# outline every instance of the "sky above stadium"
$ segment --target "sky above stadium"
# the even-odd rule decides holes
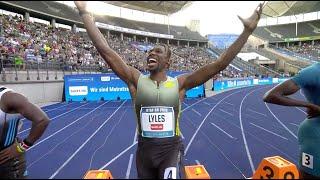
[[[192,19],[196,20],[200,20],[200,33],[203,37],[208,34],[221,34],[225,33],[230,34],[240,34],[243,29],[243,25],[236,15],[239,15],[244,18],[248,17],[252,14],[254,10],[262,1],[194,1],[190,6],[170,16],[169,23],[173,25],[179,25],[184,26]],[[105,14],[113,16],[118,16],[119,12],[122,13],[122,17],[124,17],[125,11],[123,7],[121,12],[115,6],[111,5],[105,5],[104,3],[91,1],[92,2],[88,2],[88,8],[98,14]],[[135,14],[128,13],[130,19],[136,19],[142,20],[143,18],[151,18],[146,14],[146,13],[138,17],[138,12],[135,18]],[[151,19],[155,21],[155,22],[159,22],[166,18],[157,17]],[[74,5],[73,1],[64,1],[65,4],[72,6]]]
[[[254,10],[262,1],[195,1],[191,6],[175,14],[173,14],[171,18],[179,25],[185,25],[186,22],[191,19],[200,19],[200,34],[204,36],[207,34],[219,34],[224,33],[239,34],[243,31],[243,26],[241,22],[236,15],[239,15],[244,18],[248,17],[252,14]]]

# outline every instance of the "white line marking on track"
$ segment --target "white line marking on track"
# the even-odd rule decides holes
[[[293,123],[288,123],[293,125],[295,125],[293,126],[299,127],[300,125]]]
[[[302,89],[300,89],[299,93],[305,98],[306,98],[304,94],[302,93]]]
[[[209,106],[210,106],[212,105],[206,102],[202,102],[205,104]]]
[[[211,122],[211,124],[217,128],[224,133],[229,137],[232,139],[238,139],[234,137],[226,132],[218,126],[215,124]]]
[[[81,107],[86,105],[90,103],[86,103],[74,109],[72,109],[68,111],[56,116],[52,118],[50,118],[50,122],[53,122],[51,121],[66,114],[74,111],[80,108]],[[32,128],[27,128],[29,129],[26,129],[18,133],[19,134],[23,133],[31,129]]]
[[[51,112],[52,111],[66,106],[69,105],[68,103],[62,106],[57,107],[52,109],[42,110],[46,113]],[[27,118],[23,118],[23,119],[20,120],[23,121]],[[61,102],[60,104],[62,104]],[[59,103],[58,102],[58,104],[59,104]]]
[[[138,126],[136,126],[135,135],[133,141],[133,143],[137,141],[138,130]]]
[[[184,102],[183,103],[184,105],[188,107],[189,105]]]
[[[208,98],[204,98],[200,100],[199,100],[196,102],[187,107],[180,112],[183,112],[188,109],[192,107],[200,102],[201,102],[208,99],[209,98],[210,98],[209,96]]]
[[[253,110],[249,108],[247,108],[249,112],[250,111],[260,115],[267,117],[267,115]]]
[[[52,137],[63,130],[75,123],[82,119],[82,118],[86,116],[92,112],[93,112],[99,108],[100,107],[107,103],[106,101],[105,103],[104,103],[101,105],[97,107],[93,110],[87,113],[71,123],[69,125],[65,126],[61,129],[52,134],[44,139],[40,141],[34,145],[29,148],[28,150],[30,150],[36,147],[40,144]]]
[[[138,143],[136,141],[135,143],[131,145],[124,150],[111,160],[106,164],[99,169],[99,170],[103,170],[105,168],[117,159],[122,155],[132,148],[134,146]]]
[[[101,115],[102,114],[98,113],[92,116],[90,121],[87,121],[85,125],[73,132],[69,135],[64,137],[63,141],[60,142],[55,145],[55,146],[50,148],[49,151],[48,151],[39,158],[36,158],[38,159],[32,161],[27,167],[27,169],[29,168],[42,159],[53,152],[54,151],[62,144],[63,144],[76,134],[87,127],[90,123],[92,123],[97,116]]]
[[[301,109],[297,107],[295,108],[307,115],[307,113]]]
[[[197,165],[201,165],[199,161],[197,160],[195,160],[195,161]]]
[[[219,109],[219,110],[231,116],[233,116],[233,114],[226,111],[220,108]]]
[[[192,111],[199,115],[200,117],[201,115],[201,114],[193,108],[192,107]]]
[[[223,98],[212,108],[211,109],[202,121],[201,123],[194,134],[193,135],[186,148],[184,153],[186,156],[187,151],[189,150],[190,146],[192,143],[195,137],[204,123],[205,121],[211,113],[222,101],[230,96],[239,92],[242,91],[241,89],[240,91],[236,91],[228,95]]]
[[[228,102],[224,102],[224,103],[229,105],[234,106],[234,104]]]
[[[62,164],[63,165],[59,167],[58,170],[57,170],[51,175],[49,179],[53,179],[64,167],[68,164],[79,151],[92,139],[103,126],[107,123],[110,118],[111,120],[111,117],[113,117],[115,113],[119,110],[126,101],[124,101],[118,108],[118,109],[113,112],[105,122],[101,125],[100,126],[84,143],[66,160],[68,161],[66,161]]]
[[[103,144],[102,144],[97,148],[96,149],[92,154],[89,167],[88,170],[92,169],[91,168],[92,163],[96,153],[98,151],[103,147],[104,147],[110,135],[111,135],[115,128],[120,122],[123,118],[127,111],[127,109],[125,109],[125,110],[121,115],[121,116],[116,124],[114,125],[113,126],[110,131],[109,131],[107,136],[105,138]],[[110,118],[110,117],[106,120],[108,121]]]
[[[243,103],[247,96],[248,96],[252,93],[258,90],[262,89],[263,88],[258,88],[253,90],[249,92],[248,92],[242,100],[239,108],[239,113],[240,127],[244,143],[247,155],[250,165],[252,172],[253,174],[255,171],[255,170],[252,159],[248,146],[246,138],[244,131],[242,120],[242,107]]]
[[[298,139],[296,135],[285,125],[280,121],[276,115],[272,112],[267,103],[265,103],[266,106],[269,111],[273,116],[286,130],[293,136],[297,139]]]
[[[253,123],[250,123],[250,124],[263,130],[270,133],[283,139],[288,140],[288,139],[271,131],[264,128]]]
[[[43,110],[45,111],[43,112],[47,112],[45,113],[50,112],[57,109],[64,107],[68,105],[69,105],[71,104],[66,104],[52,109]]]
[[[185,139],[185,138],[180,130],[181,138],[184,139]]]
[[[130,174],[131,170],[132,163],[133,159],[133,154],[130,154],[130,157],[127,170],[126,172],[126,176],[125,179],[129,179]]]

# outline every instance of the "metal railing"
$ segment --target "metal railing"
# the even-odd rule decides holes
[[[62,62],[50,61],[46,60],[41,62],[25,61],[22,63],[16,63],[14,59],[0,59],[0,74],[2,78],[0,79],[4,82],[8,81],[7,80],[7,76],[13,74],[14,76],[14,80],[16,81],[20,80],[18,75],[22,73],[26,74],[26,80],[30,80],[30,74],[37,74],[37,80],[40,80],[40,73],[45,73],[46,75],[46,80],[49,80],[49,71],[51,75],[53,72],[55,76],[54,79],[57,80],[57,75],[62,72],[64,77],[64,75],[68,72],[68,74],[78,73],[87,73],[102,72],[100,73],[106,72],[110,72],[110,69],[95,64],[81,65],[74,63]]]

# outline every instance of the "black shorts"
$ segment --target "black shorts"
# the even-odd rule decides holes
[[[138,142],[138,146],[136,154],[136,164],[138,176],[139,179],[149,179],[153,178],[160,179],[165,179],[180,178],[181,176],[180,171],[181,173],[183,155],[184,151],[183,143],[181,137],[177,136],[170,138],[144,138],[139,136]]]
[[[6,162],[5,163],[0,165],[0,179],[24,179],[27,177],[25,176],[26,168],[25,153],[24,153],[19,156],[19,157],[11,159]]]

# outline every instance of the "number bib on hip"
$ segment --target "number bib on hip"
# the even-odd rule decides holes
[[[149,107],[142,107],[140,113],[142,135],[143,137],[154,138],[158,138],[173,137],[175,132],[175,123],[174,112],[173,107],[155,106],[151,106]]]

